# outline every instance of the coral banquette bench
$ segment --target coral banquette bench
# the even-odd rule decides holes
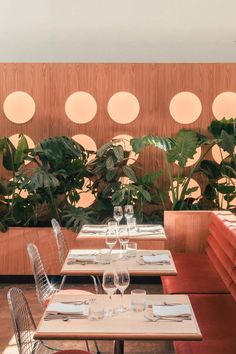
[[[194,310],[203,336],[203,340],[199,342],[191,342],[178,341],[174,342],[176,354],[236,354],[236,216],[229,212],[211,212],[210,217],[209,234],[203,254],[189,253],[173,254],[178,274],[176,277],[166,276],[161,276],[164,293],[171,294],[188,294]]]

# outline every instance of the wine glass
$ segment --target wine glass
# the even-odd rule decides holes
[[[133,217],[134,213],[133,205],[125,205],[124,208],[124,215],[126,219],[127,220]]]
[[[122,254],[126,252],[126,245],[127,245],[129,241],[129,237],[127,227],[125,227],[119,230],[119,241],[122,252]],[[122,257],[123,259],[123,256]]]
[[[119,225],[119,224],[123,217],[123,211],[121,206],[114,206],[113,216],[116,221],[118,222],[118,227]]]
[[[109,220],[111,221],[108,221],[108,226],[106,236],[106,242],[105,240],[106,245],[110,248],[110,251],[112,251],[112,249],[116,243],[117,241],[118,228],[118,224],[117,221],[113,220]]]
[[[116,292],[117,288],[115,284],[115,280],[116,274],[114,270],[107,270],[103,272],[103,275],[102,286],[104,290],[108,295],[109,299],[109,307],[108,316],[112,316],[113,315],[112,300],[112,295]]]
[[[116,288],[120,291],[121,295],[121,303],[120,312],[125,312],[126,310],[126,308],[124,306],[123,300],[123,296],[125,291],[128,287],[130,283],[130,276],[127,268],[120,267],[116,269],[116,271],[114,281]]]

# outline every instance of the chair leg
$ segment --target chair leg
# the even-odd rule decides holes
[[[98,345],[96,340],[94,340],[94,342],[96,350],[96,354],[100,354],[101,352],[99,350]]]
[[[92,275],[90,276],[92,277],[95,289],[95,293],[98,294],[98,287],[96,279],[96,277]]]
[[[89,353],[90,351],[89,345],[87,339],[85,342],[86,345],[86,349]]]
[[[59,289],[61,290],[64,286],[64,284],[66,280],[66,275],[64,275],[61,282]]]

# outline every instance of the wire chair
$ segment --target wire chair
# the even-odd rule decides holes
[[[35,283],[36,288],[36,292],[38,299],[39,303],[44,307],[46,306],[48,302],[51,297],[55,292],[59,291],[59,289],[55,288],[50,282],[47,275],[42,261],[37,247],[33,244],[32,243],[28,244],[27,249],[31,264],[33,272]]]
[[[42,261],[37,247],[33,244],[32,243],[28,244],[27,249],[32,267],[35,281],[36,288],[36,292],[39,303],[45,308],[53,294],[59,291],[61,290],[58,289],[50,283],[50,282],[47,275]],[[96,341],[94,341],[96,348],[98,354],[99,350]],[[87,293],[89,292],[78,290],[74,290],[83,293]],[[85,340],[87,349],[89,350],[88,342],[86,341]],[[62,290],[60,291],[65,291],[67,290]]]
[[[61,229],[60,225],[57,220],[53,218],[51,221],[52,226],[54,235],[55,237],[58,251],[59,259],[61,266],[63,266],[69,251],[69,248],[67,244],[64,236]],[[98,288],[97,281],[100,286],[100,280],[99,278],[92,275],[90,275],[92,279],[94,284],[95,292],[98,293]],[[60,289],[62,289],[66,280],[66,275],[64,275],[61,282],[60,287]]]
[[[16,338],[17,347],[20,354],[37,354],[45,353],[43,354],[52,353],[57,353],[64,354],[68,353],[81,354],[92,354],[87,351],[77,350],[63,350],[58,352],[56,349],[49,347],[39,340],[34,340],[33,335],[36,329],[36,326],[33,317],[26,299],[21,289],[15,288],[8,289],[7,298],[11,315],[13,326],[14,333]]]

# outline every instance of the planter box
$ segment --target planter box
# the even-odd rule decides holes
[[[60,267],[55,239],[52,232],[52,228],[48,227],[49,228],[12,227],[5,233],[0,233],[0,275],[31,275],[32,272],[27,251],[27,245],[32,242],[38,247],[47,273],[51,275],[55,275],[60,273]],[[69,230],[63,229],[63,232],[70,248],[78,246],[75,240],[76,235]]]
[[[30,228],[17,227],[11,228],[5,233],[0,233],[0,275],[31,275],[32,273],[26,246],[31,242],[35,243],[39,250],[46,270],[49,275],[56,275],[60,274],[60,267],[57,250],[52,228]],[[144,249],[165,248],[169,249],[173,252],[202,252],[208,235],[208,230],[210,219],[210,211],[165,211],[164,224],[167,237],[167,241],[164,248],[164,242],[150,242],[140,241],[138,247]],[[76,234],[69,230],[62,228],[65,237],[68,244],[69,248],[104,248],[105,244],[103,240],[94,240],[91,245],[91,241],[83,240],[76,241]]]

